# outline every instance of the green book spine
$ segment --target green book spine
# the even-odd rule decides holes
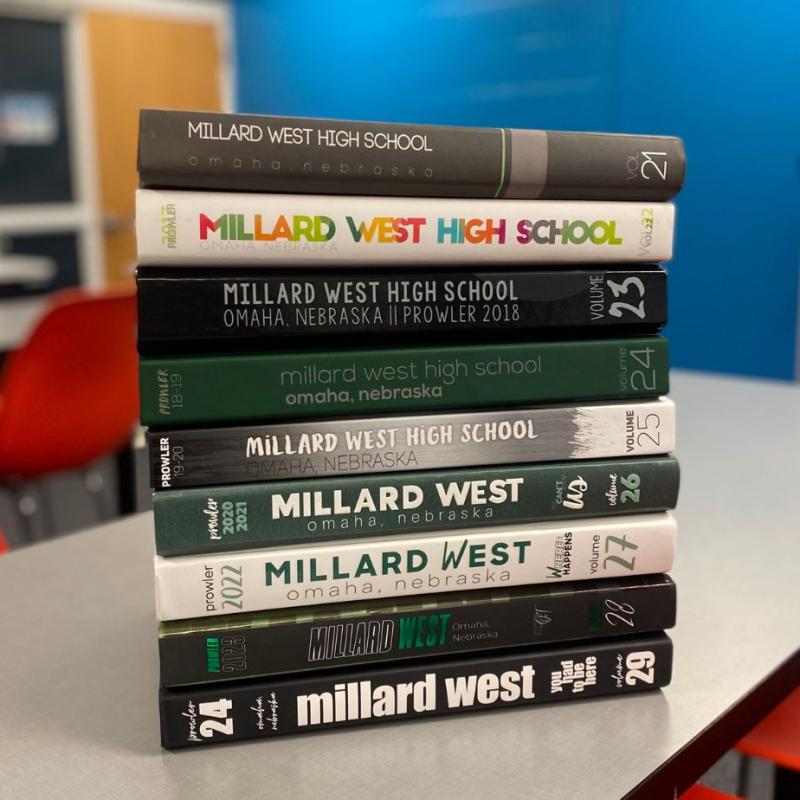
[[[470,469],[345,477],[326,480],[301,480],[154,492],[156,550],[162,556],[246,549],[282,544],[461,528],[674,509],[679,487],[679,463],[671,456],[645,458],[629,458]]]
[[[666,339],[658,336],[607,340],[488,344],[464,346],[422,347],[167,358],[141,358],[140,366],[142,422],[147,425],[169,427],[187,424],[372,413],[512,405],[579,399],[608,399],[660,395],[668,392],[668,356]]]

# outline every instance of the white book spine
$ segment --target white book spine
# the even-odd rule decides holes
[[[342,541],[309,546],[281,547],[199,556],[156,557],[155,564],[158,619],[169,620],[326,603],[424,594],[445,591],[502,587],[666,572],[672,565],[675,550],[676,522],[669,512],[566,522],[551,522],[493,527],[472,532],[454,531]]]
[[[602,262],[661,262],[672,258],[674,207],[669,203],[474,199],[295,195],[152,190],[140,189],[136,201],[138,260],[140,265],[181,265],[198,266],[219,264],[336,265],[370,262],[374,264],[506,264]]]

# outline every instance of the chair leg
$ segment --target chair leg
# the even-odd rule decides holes
[[[108,521],[114,517],[117,510],[112,508],[106,493],[106,483],[101,468],[96,465],[87,468],[83,474],[84,484],[94,507],[96,518],[96,523],[100,524]]]
[[[778,766],[775,767],[774,790],[773,796],[774,800],[797,800],[800,796],[800,772],[795,771]]]
[[[121,517],[136,512],[135,453],[132,441],[128,441],[125,446],[118,451],[115,457],[117,472],[118,513]]]
[[[17,513],[21,534],[21,542],[24,546],[32,544],[40,538],[37,534],[35,521],[38,505],[35,499],[25,484],[14,482],[8,485]]]
[[[744,754],[739,754],[739,759],[736,794],[742,798],[747,798],[750,780],[750,768],[751,764],[750,757]]]
[[[41,519],[42,521],[41,540],[46,540],[54,538],[57,533],[57,527],[54,512],[51,494],[46,482],[41,482],[40,499]]]

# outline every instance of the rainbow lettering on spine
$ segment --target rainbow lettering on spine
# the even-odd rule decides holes
[[[224,214],[215,220],[202,212],[199,216],[199,234],[202,241],[209,240],[209,233],[218,233],[220,239],[226,241],[269,241],[284,240],[294,242],[304,240],[312,242],[322,242],[332,240],[336,231],[336,226],[333,220],[326,216],[318,216],[295,215],[290,224],[284,214],[278,217],[271,230],[264,230],[261,214],[254,215],[252,224],[248,226],[244,214],[230,213]]]
[[[254,214],[251,221],[243,213],[226,213],[215,219],[201,212],[199,216],[199,237],[202,242],[216,237],[224,241],[291,241],[326,242],[334,238],[337,228],[333,219],[323,215],[278,216],[270,228],[265,228],[262,214]],[[580,244],[619,246],[624,239],[616,234],[616,220],[533,220],[523,219],[514,223],[515,241],[519,244],[559,245]],[[422,240],[422,231],[429,222],[425,217],[374,217],[365,221],[346,216],[347,229],[354,243],[383,244],[419,244]],[[438,218],[433,222],[436,232],[436,243],[442,245],[506,244],[509,221],[505,219]]]

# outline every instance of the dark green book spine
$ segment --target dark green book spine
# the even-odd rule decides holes
[[[427,531],[665,510],[675,508],[679,483],[678,462],[671,456],[554,463],[334,478],[323,482],[312,479],[167,491],[154,494],[156,551],[164,556],[246,549],[282,544]]]
[[[440,409],[495,406],[590,399],[608,399],[660,395],[668,392],[668,341],[660,336],[605,340],[349,350],[171,358],[142,358],[140,364],[141,414],[144,425],[171,427],[187,424]]]

